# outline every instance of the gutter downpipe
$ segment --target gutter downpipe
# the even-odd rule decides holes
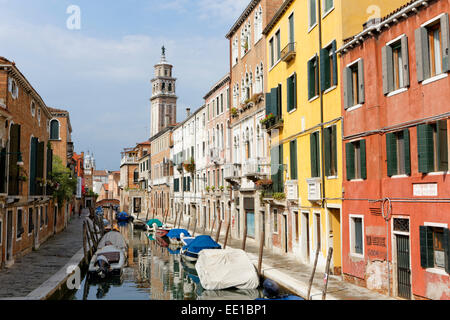
[[[322,47],[322,24],[321,17],[322,19],[321,10],[321,1],[318,1],[318,21],[319,43],[319,51],[318,74],[320,79],[319,82],[320,109],[321,117],[320,133],[321,135],[321,170],[322,190],[323,194],[321,204],[322,209],[326,208],[325,207],[326,196],[325,191],[326,193],[325,184],[325,166],[324,159],[325,161],[324,154],[324,124],[323,126],[324,118],[324,113],[323,94],[324,92],[321,87],[321,67],[320,54]]]

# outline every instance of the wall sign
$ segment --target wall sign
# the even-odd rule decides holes
[[[437,183],[434,183],[430,184],[413,184],[413,196],[438,196],[438,192]]]

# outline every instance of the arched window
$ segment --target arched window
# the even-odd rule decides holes
[[[259,41],[262,37],[262,33],[263,29],[262,26],[263,26],[262,22],[263,18],[262,13],[262,8],[260,5],[259,7],[255,13],[254,32],[254,41],[255,43]]]
[[[232,59],[233,67],[238,61],[238,56],[239,52],[238,43],[238,37],[236,36],[233,42],[232,47]]]
[[[50,121],[50,139],[53,140],[59,140],[60,138],[60,125],[58,120],[54,119]]]

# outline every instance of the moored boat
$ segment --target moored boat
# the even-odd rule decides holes
[[[180,251],[182,258],[187,261],[193,262],[197,262],[199,252],[205,249],[221,249],[221,245],[214,241],[210,236],[206,235],[202,235],[195,237],[195,239],[183,239],[186,244]]]
[[[113,276],[121,276],[126,261],[126,257],[124,251],[113,245],[108,242],[107,241],[107,245],[97,251],[92,258],[90,262],[88,271],[89,273],[89,277],[95,279],[104,279]]]
[[[171,229],[167,234],[168,239],[169,237],[170,243],[171,244],[177,246],[183,245],[183,243],[181,240],[186,237],[190,237],[192,238],[189,232],[185,229]]]

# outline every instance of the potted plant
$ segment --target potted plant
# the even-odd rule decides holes
[[[256,181],[255,185],[260,188],[265,188],[263,189],[270,187],[273,183],[274,182],[270,179],[261,179],[257,181]]]
[[[234,117],[238,116],[238,112],[237,108],[233,107],[232,109],[231,107],[231,115]]]
[[[224,186],[220,186],[219,189],[222,193],[224,190]]]
[[[215,186],[212,186],[211,189],[213,193],[215,190]]]
[[[210,186],[206,186],[205,189],[207,193],[208,191],[208,194],[210,190]]]
[[[192,158],[191,157],[190,162],[184,163],[183,166],[186,171],[192,174],[196,173],[195,172],[196,165],[195,164],[194,158]]]
[[[274,200],[281,201],[285,200],[286,198],[286,197],[285,193],[279,192],[276,193],[275,192],[273,196]]]

